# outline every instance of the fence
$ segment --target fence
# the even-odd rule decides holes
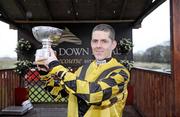
[[[145,117],[173,117],[174,105],[174,96],[173,79],[172,79],[170,74],[152,71],[141,69],[134,68],[131,72],[131,85],[133,86],[134,90],[134,97],[133,99],[134,105],[141,114]]]
[[[29,70],[26,75],[25,75],[23,79],[25,79],[25,85],[29,90],[29,98],[32,103],[65,103],[67,102],[67,98],[66,97],[62,98],[63,97],[59,98],[57,99],[59,100],[54,99],[50,94],[45,91],[43,87],[44,87],[45,81],[43,82],[44,81],[40,80],[40,76],[38,72],[36,71]]]
[[[131,84],[133,87],[134,91],[133,101],[134,105],[141,114],[146,117],[173,117],[174,109],[174,97],[173,80],[170,74],[163,73],[150,71],[142,69],[133,68],[131,71]],[[0,109],[1,109],[7,106],[15,104],[14,93],[15,88],[20,86],[20,79],[18,75],[11,70],[0,70]],[[31,97],[34,102],[37,100],[41,103],[45,101],[40,98],[38,98],[33,100],[33,97]],[[36,91],[42,88],[38,88],[32,92],[31,93],[35,92],[35,94],[39,94],[41,93]],[[30,86],[36,86],[36,85],[32,84],[32,80]],[[31,94],[35,97],[39,96],[37,95]],[[40,96],[43,97],[43,96],[44,95]],[[39,83],[36,84],[38,85]]]
[[[20,91],[18,92],[20,96],[15,96],[15,90],[17,88],[22,87],[22,79],[23,79],[25,87],[28,88],[29,95],[29,99],[30,99],[32,103],[62,103],[67,102],[67,99],[65,98],[61,98],[58,100],[54,100],[48,93],[43,90],[43,85],[41,81],[38,79],[40,79],[38,74],[36,73],[38,72],[31,71],[27,72],[29,73],[23,77],[21,77],[21,82],[20,80],[20,76],[11,69],[3,69],[5,70],[0,70],[0,110],[8,106],[17,104],[18,102],[18,105],[20,100],[21,101],[23,97],[20,95],[24,95]],[[15,102],[15,98],[16,97],[20,99],[16,99],[17,102]]]
[[[5,70],[0,70],[0,110],[8,106],[16,104],[15,103],[15,88],[19,87],[20,85],[20,77],[11,69],[3,69]]]

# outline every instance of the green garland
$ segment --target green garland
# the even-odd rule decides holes
[[[26,74],[27,70],[31,67],[32,67],[33,63],[31,61],[27,60],[20,60],[22,61],[18,61],[14,64],[16,65],[15,72],[22,76],[25,74]]]
[[[122,53],[127,53],[131,51],[133,47],[133,44],[130,39],[124,38],[122,38],[119,42],[119,46],[121,54]]]
[[[15,72],[22,76],[25,74],[26,74],[26,73],[30,66],[31,68],[33,64],[30,60],[26,60],[29,59],[25,56],[27,55],[30,50],[31,52],[32,47],[30,42],[21,38],[20,40],[19,38],[19,42],[18,40],[16,51],[19,57],[18,59],[20,60],[15,63],[16,67],[15,68]]]
[[[30,42],[26,40],[25,41],[22,37],[21,40],[20,38],[17,44],[16,52],[18,53],[22,53],[25,52],[30,51],[32,47]]]
[[[132,50],[133,46],[133,44],[131,40],[126,38],[122,38],[119,42],[119,45],[120,51],[122,54],[122,55],[126,56],[124,60],[120,60],[120,64],[121,63],[130,71],[133,66],[134,62],[135,61],[129,61],[127,58],[127,54]]]

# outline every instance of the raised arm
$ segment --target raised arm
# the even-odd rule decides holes
[[[117,95],[120,93],[124,93],[122,92],[126,89],[128,81],[129,81],[129,74],[128,70],[124,68],[120,68],[113,71],[104,78],[103,79],[96,82],[89,82],[85,80],[82,80],[78,79],[76,75],[70,72],[66,71],[64,71],[65,68],[60,65],[52,69],[51,74],[57,74],[57,75],[61,81],[61,83],[65,88],[68,93],[71,93],[81,98],[90,104],[101,105],[103,101],[107,100],[112,99]]]

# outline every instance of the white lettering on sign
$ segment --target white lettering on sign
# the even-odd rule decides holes
[[[89,55],[89,48],[59,48],[59,55],[62,56],[74,56],[72,55],[76,56],[87,55]]]
[[[81,64],[82,63],[82,59],[59,59],[59,62],[62,64]]]
[[[120,50],[119,48],[115,48],[113,51],[113,54],[116,55],[121,55]]]
[[[88,48],[59,48],[59,55],[62,56],[79,56],[90,55],[91,53],[90,54],[90,49]],[[121,55],[119,48],[115,48],[113,51],[113,54],[116,55]]]

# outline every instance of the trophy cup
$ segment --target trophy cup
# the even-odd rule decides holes
[[[50,56],[49,49],[50,47],[51,49],[51,45],[56,43],[57,41],[58,40],[59,40],[61,35],[63,31],[64,30],[62,30],[58,28],[47,26],[38,26],[33,28],[32,27],[32,31],[34,36],[38,41],[42,43],[42,45],[43,45],[41,49],[37,49],[36,52],[35,57],[35,61],[36,63],[34,64],[40,64],[38,65],[43,64],[43,60],[45,60]]]

